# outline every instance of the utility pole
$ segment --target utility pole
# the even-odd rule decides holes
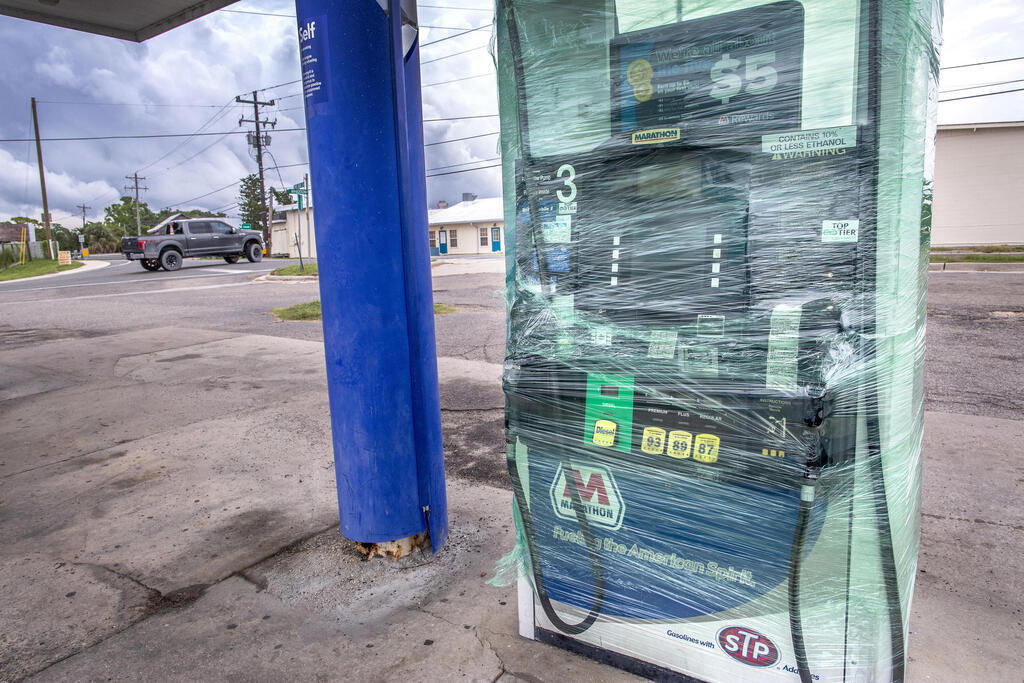
[[[276,101],[272,99],[266,103],[258,100],[258,91],[254,90],[252,94],[252,100],[245,100],[236,95],[236,102],[244,104],[253,104],[254,118],[250,120],[243,117],[239,121],[239,126],[243,123],[253,123],[255,127],[254,145],[256,149],[261,196],[261,228],[264,235],[264,240],[268,247],[269,253],[270,238],[269,222],[263,164],[263,149],[264,141],[261,126],[276,127],[276,121],[260,120],[259,106],[273,106]]]
[[[50,214],[48,208],[48,203],[45,182],[44,165],[41,146],[37,113],[36,100],[33,96],[31,99],[31,106],[37,155],[43,208],[43,218],[45,229],[46,239],[48,244],[52,238],[51,231]]]
[[[133,185],[124,187],[126,191],[134,191],[134,200],[137,228],[137,235],[141,235],[141,225],[139,199],[139,190],[148,190],[148,187],[139,187],[139,180],[145,180],[144,176],[141,179],[136,171],[132,176],[126,176],[126,180],[133,180]]]
[[[82,213],[82,221],[83,221],[82,225],[83,235],[86,225],[86,211],[92,207],[87,206],[83,204],[84,205],[76,205],[76,207],[80,209]]]

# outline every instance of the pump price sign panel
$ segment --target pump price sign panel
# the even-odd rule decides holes
[[[619,132],[629,134],[633,145],[701,138],[705,140],[722,137],[749,141],[765,132],[801,128],[801,81],[803,50],[803,10],[799,2],[785,1],[655,28],[621,34],[612,41],[612,99]]]

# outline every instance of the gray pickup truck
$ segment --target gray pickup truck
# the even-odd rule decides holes
[[[162,268],[168,271],[179,270],[184,258],[208,256],[222,256],[227,263],[234,264],[243,256],[250,262],[262,261],[264,249],[263,235],[258,231],[238,229],[216,218],[174,219],[157,226],[143,236],[122,237],[121,249],[125,259],[138,260],[144,269],[154,271]]]

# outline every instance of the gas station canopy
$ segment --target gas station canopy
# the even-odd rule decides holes
[[[0,0],[0,14],[136,42],[141,42],[233,3],[237,0],[148,0],[144,2],[128,0]]]

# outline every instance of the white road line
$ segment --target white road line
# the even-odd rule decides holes
[[[229,283],[214,285],[184,287],[163,289],[113,293],[49,299],[37,299],[17,301],[0,301],[0,306],[8,305],[27,304],[54,303],[92,299],[131,296],[150,295],[221,288],[247,286],[257,284],[251,281],[236,283]]]
[[[137,284],[146,281],[136,278],[128,279],[61,285],[56,285],[44,287],[24,288],[8,291],[15,292],[23,292],[48,290],[79,287],[97,286],[128,283],[133,283]],[[274,268],[264,271],[233,271],[221,272],[217,270],[215,274],[205,275],[187,275],[176,277],[165,277],[157,278],[147,281],[154,282],[176,281],[206,277],[222,277],[228,274],[243,274],[257,272],[268,272]]]
[[[229,274],[246,273],[258,273],[269,272],[265,270],[244,270],[238,269],[216,268],[207,268],[203,269],[210,272],[225,273]]]

